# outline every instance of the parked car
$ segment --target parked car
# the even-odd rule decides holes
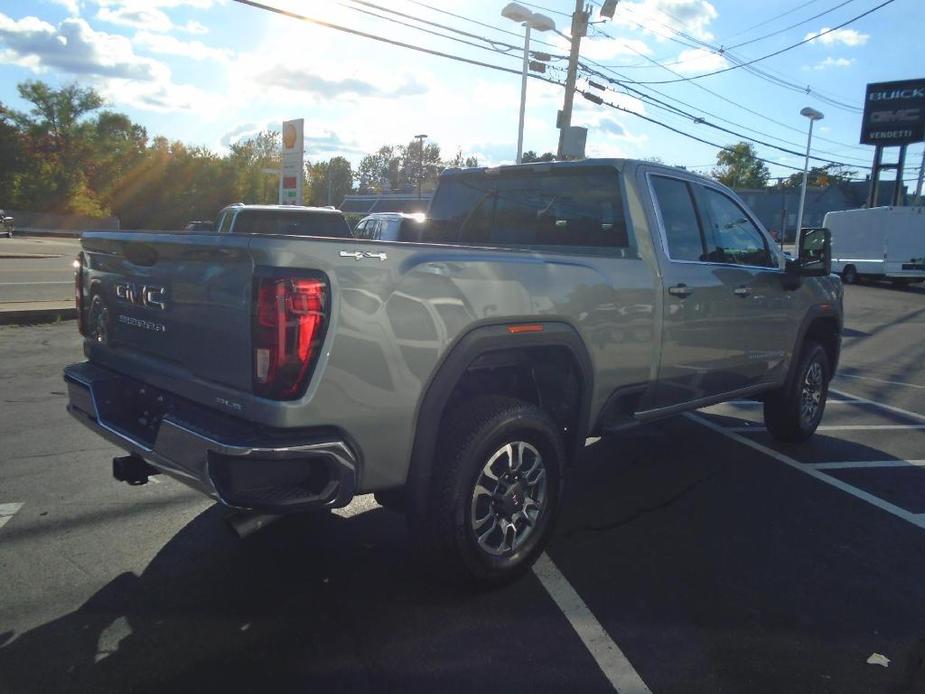
[[[424,233],[426,216],[420,213],[383,212],[381,213],[373,213],[360,220],[353,232],[353,238],[386,241],[419,241]]]
[[[761,399],[769,434],[783,441],[802,441],[813,435],[825,411],[828,385],[838,363],[842,325],[842,283],[831,274],[827,230],[805,230],[789,263],[739,197],[718,182],[684,171],[643,161],[592,160],[444,171],[429,209],[426,234],[420,243],[251,235],[163,237],[131,232],[88,232],[82,236],[75,287],[87,361],[66,367],[70,413],[88,427],[129,454],[113,461],[114,477],[137,484],[157,473],[169,474],[232,508],[279,513],[345,506],[358,494],[373,492],[381,504],[405,513],[411,535],[424,549],[434,570],[456,579],[496,585],[523,573],[541,553],[552,532],[566,479],[588,436],[618,436],[625,428],[732,399]],[[222,217],[232,230],[247,208],[228,208]]]
[[[0,209],[0,225],[4,234],[5,234],[7,238],[12,238],[14,231],[14,219],[12,216],[8,216],[3,209]]]
[[[351,234],[349,225],[341,212],[331,207],[314,207],[287,205],[247,205],[243,203],[235,203],[222,209],[218,214],[216,228],[219,233],[311,236],[348,238]]]
[[[832,237],[833,271],[839,273],[846,284],[852,284],[860,280],[888,280],[899,286],[925,280],[925,207],[878,207],[874,208],[828,212],[824,219],[824,226],[830,230]]]
[[[213,223],[210,221],[195,220],[197,221],[192,221],[186,224],[184,228],[185,231],[213,231]]]

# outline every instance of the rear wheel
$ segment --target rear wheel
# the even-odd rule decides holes
[[[554,423],[544,411],[528,403],[507,397],[491,396],[473,400],[454,411],[444,423],[433,471],[431,487],[425,509],[409,517],[409,528],[420,544],[430,565],[444,577],[456,582],[499,585],[514,579],[527,570],[543,550],[551,532],[558,509],[561,486],[561,472],[565,458],[561,437]]]
[[[858,280],[858,276],[856,268],[854,265],[847,265],[843,270],[841,276],[844,284],[855,284]]]
[[[799,442],[808,439],[815,431],[823,416],[827,399],[828,385],[831,375],[831,368],[827,354],[821,344],[808,339],[804,344],[796,377],[793,383],[766,398],[764,404],[764,419],[767,429],[775,439],[790,442]]]

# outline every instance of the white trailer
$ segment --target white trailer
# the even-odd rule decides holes
[[[832,245],[832,271],[840,274],[845,284],[851,284],[862,278],[875,279],[888,279],[897,284],[925,281],[925,207],[878,207],[874,208],[828,212],[825,216],[823,225],[831,231]]]

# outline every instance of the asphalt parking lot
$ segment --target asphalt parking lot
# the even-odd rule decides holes
[[[68,417],[60,367],[81,357],[74,323],[0,329],[0,693],[169,691],[430,692],[609,691],[706,692],[925,692],[925,288],[846,287],[847,326],[841,367],[820,432],[807,444],[783,445],[770,441],[754,403],[727,404],[626,433],[587,448],[574,477],[555,538],[539,571],[502,590],[471,594],[433,584],[410,554],[403,519],[364,498],[334,515],[287,518],[240,539],[228,527],[219,508],[172,480],[131,487],[111,480],[109,460],[117,452]],[[875,653],[889,659],[888,667],[866,662]]]

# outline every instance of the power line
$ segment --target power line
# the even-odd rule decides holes
[[[522,75],[522,70],[509,68],[427,48],[366,32],[268,5],[252,0],[232,0],[235,2],[297,20],[392,45],[456,61],[517,75]],[[565,86],[561,83],[535,74],[529,73],[531,78],[560,86]]]
[[[684,77],[680,79],[642,82],[636,82],[640,84],[664,84],[682,81],[691,81],[714,75],[725,73],[740,67],[745,67],[778,55],[798,47],[823,36],[838,30],[896,1],[894,0],[885,0],[884,2],[834,27],[829,28],[786,47],[760,57],[749,60],[724,68],[697,75]]]
[[[735,63],[737,67],[745,67],[746,71],[760,78],[779,86],[802,93],[814,95],[821,100],[834,106],[855,112],[861,111],[855,106],[838,100],[808,86],[799,85],[780,77],[776,77],[751,65],[741,58],[722,48],[703,41],[654,18],[653,21],[673,33],[668,39],[685,47],[696,50],[707,50],[714,54],[720,55]],[[696,78],[685,77],[676,72],[669,70],[673,74],[678,75],[681,79],[658,82],[654,81],[635,81],[641,84],[653,84],[685,81]],[[668,63],[660,63],[649,58],[638,51],[635,51],[651,62],[663,67],[680,64],[686,61],[678,60]],[[649,27],[635,20],[629,19],[632,23],[645,31],[651,31]],[[676,37],[681,35],[690,41],[685,41]]]
[[[432,11],[459,19],[473,24],[509,35],[522,38],[522,34],[499,27],[452,12],[417,0],[405,0],[408,2]],[[531,37],[531,43],[535,43],[556,48],[560,48],[556,44],[537,38]]]
[[[729,36],[728,39],[747,33],[753,29],[769,24],[778,19],[798,11],[821,0],[808,0],[792,8],[767,19],[745,28]]]
[[[606,106],[629,114],[693,140],[703,143],[724,151],[733,151],[733,148],[727,145],[721,145],[717,143],[684,131],[658,120],[604,100],[600,97],[590,92],[575,89],[577,92],[593,103]],[[803,172],[803,168],[780,163],[764,158],[756,156],[755,159],[767,164],[795,171]],[[851,180],[866,180],[864,179],[847,179]]]
[[[832,12],[856,0],[845,0],[835,6],[814,15],[799,22],[769,33],[728,47],[726,50],[732,50],[747,45],[775,36],[812,21]]]
[[[626,85],[619,85],[626,89],[632,91],[645,101],[658,108],[671,111],[687,118],[698,124],[702,124],[763,146],[768,147],[793,156],[804,156],[803,152],[789,149],[755,138],[710,122],[703,118],[677,108]],[[813,155],[810,155],[810,159],[842,167],[860,167],[856,164],[850,164]],[[614,81],[598,73],[604,80]]]
[[[803,135],[804,131],[787,123],[780,121],[731,99],[716,91],[696,82],[690,82],[691,85],[710,95],[743,111],[781,127]],[[721,120],[726,120],[716,115],[709,113],[657,90],[649,85],[647,89],[660,95],[701,111]],[[816,139],[840,146],[858,150],[863,149],[858,145],[851,145],[819,135]],[[672,74],[679,75],[676,71],[672,70],[639,51],[631,47],[629,48],[646,60],[654,63]],[[617,81],[621,86],[625,86],[625,82],[633,82],[622,75],[612,70],[607,70],[624,81]],[[606,67],[586,58],[586,62],[600,68]],[[743,128],[740,124],[733,123]],[[608,79],[605,75],[601,77]],[[763,133],[766,137],[767,133]]]

